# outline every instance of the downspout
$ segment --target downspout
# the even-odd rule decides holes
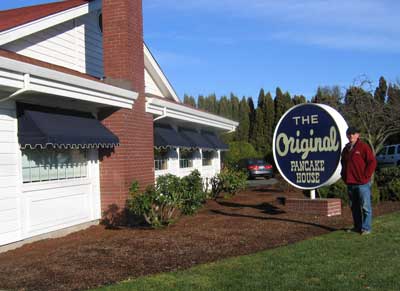
[[[0,99],[0,102],[3,102],[11,99],[18,95],[19,95],[27,91],[29,91],[30,79],[30,75],[28,74],[24,74],[24,81],[23,88],[19,89],[10,95],[4,98]]]

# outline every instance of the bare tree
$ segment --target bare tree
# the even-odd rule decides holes
[[[386,103],[379,102],[372,94],[372,82],[365,78],[355,81],[354,85],[347,89],[344,102],[341,108],[342,113],[350,124],[357,126],[361,129],[363,138],[368,142],[375,155],[381,149],[389,137],[400,133],[400,104]]]

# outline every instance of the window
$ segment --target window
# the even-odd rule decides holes
[[[377,155],[385,155],[386,153],[387,147],[383,147],[378,153]]]
[[[168,150],[164,149],[154,149],[154,162],[155,170],[166,170],[168,167]]]
[[[204,151],[203,149],[202,156],[203,154],[202,159],[202,165],[205,166],[210,166],[212,165],[212,161],[214,157],[214,152],[212,151]]]
[[[180,168],[189,168],[193,167],[194,151],[194,150],[181,149],[180,152]]]
[[[58,180],[71,179],[87,177],[87,150],[71,149],[22,149],[22,169],[23,183],[28,183],[45,181]]]
[[[387,148],[389,149],[388,150],[387,154],[389,155],[393,155],[395,152],[395,146],[391,146]]]

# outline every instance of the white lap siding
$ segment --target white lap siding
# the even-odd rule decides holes
[[[21,234],[20,203],[18,169],[18,152],[17,129],[17,125],[14,102],[1,102],[0,105],[0,245],[5,244],[20,239]]]
[[[155,178],[156,178],[162,175],[168,174],[172,174],[181,177],[188,175],[194,170],[197,169],[200,173],[204,181],[204,183],[209,182],[211,178],[220,172],[220,151],[216,152],[211,164],[211,165],[207,166],[203,166],[201,156],[198,150],[194,156],[195,158],[193,161],[193,167],[189,168],[180,168],[178,154],[180,149],[170,149],[167,156],[168,158],[167,165],[168,165],[167,169],[155,171]]]
[[[92,13],[38,32],[7,44],[2,47],[5,49],[16,52],[19,54],[68,68],[99,77],[103,77],[103,67],[102,36],[98,24],[98,11]]]
[[[29,183],[22,183],[21,153],[18,142],[15,102],[0,102],[0,246],[53,231],[99,219],[101,215],[100,204],[99,171],[98,150],[89,150],[88,155],[88,173],[86,178]]]

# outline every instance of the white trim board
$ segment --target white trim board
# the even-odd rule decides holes
[[[159,65],[145,43],[143,43],[145,68],[158,87],[165,97],[171,98],[177,102],[181,102],[179,98]],[[150,92],[146,92],[146,94],[148,93]],[[159,96],[162,97],[164,96]]]
[[[3,57],[0,57],[0,86],[10,87],[16,90],[23,90],[49,94],[81,100],[105,105],[131,109],[134,102],[138,97],[138,93],[133,91],[123,89],[99,82],[64,73],[46,68],[18,61]]]
[[[165,117],[169,117],[175,119],[199,124],[209,126],[227,131],[234,131],[238,125],[238,122],[209,113],[205,112],[179,104],[174,103],[166,101],[161,99],[153,98],[146,97],[146,112],[156,115]]]

